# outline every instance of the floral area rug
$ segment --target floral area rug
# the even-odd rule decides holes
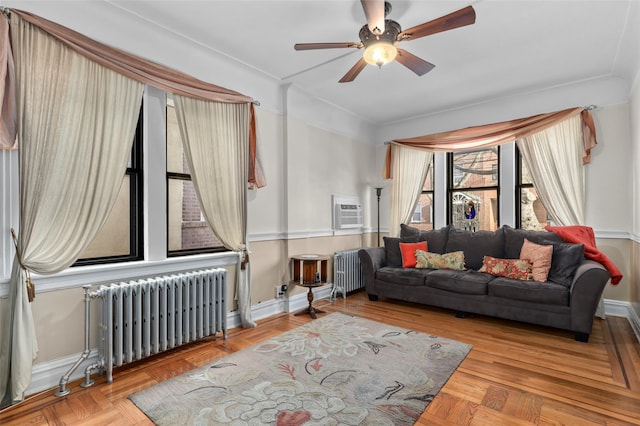
[[[129,397],[151,420],[161,425],[413,425],[471,349],[471,345],[340,313],[332,313],[276,337],[154,386]]]

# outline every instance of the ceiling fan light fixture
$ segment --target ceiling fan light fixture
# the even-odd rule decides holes
[[[393,44],[386,41],[382,41],[380,42],[371,44],[366,47],[363,54],[363,58],[368,64],[381,67],[393,61],[396,57],[398,52],[396,47]]]

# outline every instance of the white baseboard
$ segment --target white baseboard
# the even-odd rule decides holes
[[[604,299],[605,313],[606,315],[623,317],[627,318],[632,328],[637,339],[640,343],[640,318],[630,302],[621,301],[608,299]]]
[[[61,379],[82,355],[80,353],[37,364],[32,367],[32,380],[30,385],[24,395],[30,395],[58,387]],[[300,293],[287,298],[276,299],[254,305],[251,309],[253,320],[260,320],[284,312],[293,312],[304,309],[308,304],[306,293]],[[98,349],[92,349],[87,359],[83,361],[71,375],[69,382],[84,378],[86,367],[98,362]],[[229,312],[227,316],[227,330],[241,326],[239,312]],[[315,289],[314,300],[329,298],[331,291],[331,284]]]

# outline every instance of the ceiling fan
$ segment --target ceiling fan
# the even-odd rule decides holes
[[[383,0],[360,0],[368,23],[359,30],[360,42],[316,43],[301,43],[293,45],[295,50],[304,50],[342,48],[351,48],[364,49],[363,57],[338,81],[341,83],[353,81],[367,64],[381,67],[395,59],[421,77],[436,66],[402,49],[397,47],[400,42],[413,40],[426,36],[473,24],[476,18],[475,11],[471,5],[441,17],[410,28],[402,31],[401,27],[395,20],[385,19],[392,9],[390,3]]]

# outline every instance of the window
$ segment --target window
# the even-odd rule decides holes
[[[167,153],[167,215],[168,255],[173,256],[226,250],[217,238],[208,225],[201,210],[183,148],[171,95],[167,95],[166,121]]]
[[[142,193],[143,195],[142,158],[143,133],[142,128],[142,107],[141,107],[129,161],[119,194],[107,220],[91,244],[81,255],[73,266],[129,261],[142,259],[143,253]]]
[[[411,220],[411,226],[424,230],[429,230],[433,229],[433,213],[434,209],[433,205],[434,195],[434,173],[433,160],[426,176],[422,192]]]
[[[499,220],[498,214],[499,210],[499,147],[493,147],[485,149],[452,153],[448,154],[449,175],[448,180],[448,203],[449,223],[455,227],[472,230],[494,230],[498,228]]]
[[[531,179],[529,171],[524,161],[520,152],[516,147],[516,156],[517,160],[516,177],[516,227],[529,230],[542,230],[548,224],[547,212],[540,199]]]

